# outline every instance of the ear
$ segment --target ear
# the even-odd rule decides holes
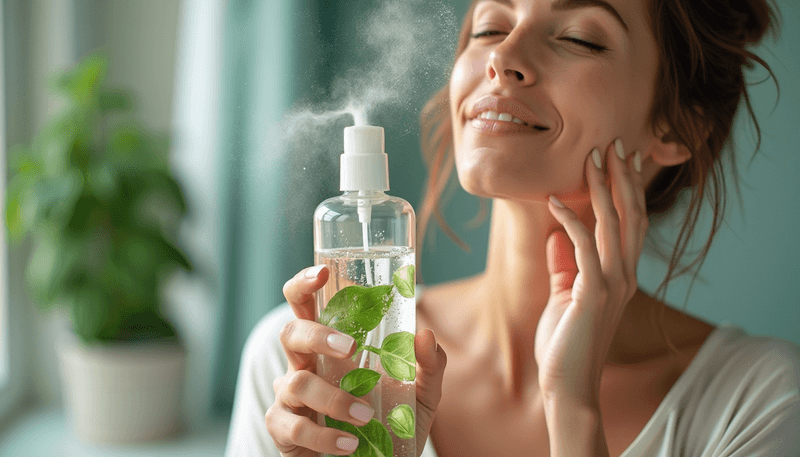
[[[663,167],[673,166],[681,164],[689,160],[692,156],[691,150],[685,145],[678,141],[677,137],[670,131],[666,124],[662,121],[656,127],[649,152],[653,162]],[[695,108],[698,120],[702,119],[702,110]]]
[[[683,163],[687,161],[691,158],[692,154],[686,146],[675,141],[670,141],[668,134],[667,136],[656,137],[651,145],[650,154],[653,162],[663,167],[675,166]]]

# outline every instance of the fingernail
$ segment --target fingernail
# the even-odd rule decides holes
[[[357,448],[358,444],[358,439],[346,437],[341,437],[336,440],[336,444],[337,448],[343,451],[347,451],[349,452],[353,451]]]
[[[558,198],[553,195],[550,195],[549,198],[552,203],[556,206],[560,208],[565,208],[565,206]]]
[[[433,335],[434,349],[435,352],[438,352],[439,345],[438,345],[435,333],[432,329],[431,331],[432,335]]]
[[[621,139],[616,139],[615,142],[615,146],[616,152],[618,156],[621,160],[625,160],[625,155]]]
[[[321,271],[327,266],[324,265],[317,265],[306,270],[304,274],[305,277],[309,279],[316,279]]]
[[[592,151],[592,159],[595,165],[598,169],[602,169],[602,166],[600,153],[598,149],[594,148]]]
[[[634,167],[637,172],[641,172],[641,155],[639,151],[634,152],[634,157],[633,161]]]
[[[374,409],[368,406],[364,405],[360,403],[354,403],[350,408],[349,412],[352,417],[362,422],[368,422],[373,417],[374,413]]]
[[[336,333],[331,333],[326,339],[328,346],[335,351],[345,355],[349,354],[349,352],[355,342],[353,338],[349,336]]]

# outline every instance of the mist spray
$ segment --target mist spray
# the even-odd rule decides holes
[[[317,364],[317,374],[332,384],[367,400],[376,412],[368,425],[358,427],[320,415],[319,424],[347,431],[359,437],[359,446],[353,456],[379,455],[375,450],[386,456],[416,457],[415,425],[416,421],[414,336],[416,331],[415,271],[415,216],[412,206],[403,199],[386,195],[389,189],[387,156],[384,151],[384,131],[382,127],[362,125],[344,128],[344,152],[340,157],[340,188],[342,195],[325,200],[314,212],[314,236],[315,264],[329,266],[329,280],[316,296],[316,320],[352,336],[359,346],[351,359],[341,360],[320,355]]]

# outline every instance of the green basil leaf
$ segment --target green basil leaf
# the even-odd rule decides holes
[[[373,418],[367,425],[360,427],[356,427],[351,424],[345,422],[337,421],[325,416],[326,426],[337,429],[353,434],[360,440],[357,448],[351,457],[393,457],[393,446],[390,434],[386,427],[377,420]]]
[[[409,439],[414,437],[415,433],[415,422],[414,413],[411,407],[406,404],[401,404],[391,410],[387,417],[387,421],[396,436],[402,439]]]
[[[340,381],[340,388],[353,395],[359,397],[364,396],[372,390],[378,382],[381,376],[379,372],[364,368],[357,368],[347,373]]]
[[[416,372],[416,361],[414,349],[414,334],[407,332],[399,332],[388,335],[383,341],[382,346],[379,352],[381,363],[388,375],[395,379],[403,381],[414,381]]]
[[[355,339],[360,347],[364,345],[367,333],[375,328],[380,322],[391,306],[394,298],[391,285],[369,287],[355,286],[349,286],[340,290],[333,296],[320,316],[320,322],[324,324],[349,335]]]
[[[408,265],[395,271],[393,275],[393,283],[402,297],[409,298],[415,298],[415,265]]]

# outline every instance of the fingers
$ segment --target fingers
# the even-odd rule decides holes
[[[608,158],[609,165],[617,158],[617,154],[623,153],[621,142],[613,142],[606,150],[604,155],[596,148],[591,152],[592,160],[587,160],[587,179],[589,183],[591,201],[596,220],[595,239],[602,268],[612,280],[620,279],[623,274],[621,258],[621,243],[620,220],[612,199],[611,190],[607,187],[603,166],[605,162],[604,158]],[[612,179],[614,170],[609,170],[612,175]]]
[[[564,227],[574,247],[575,259],[578,269],[587,283],[585,285],[589,290],[600,291],[605,289],[604,277],[597,250],[595,237],[573,211],[565,206],[559,199],[550,195],[549,209],[558,222]],[[596,296],[592,299],[602,299],[602,297]]]
[[[305,370],[314,365],[317,354],[324,354],[339,359],[345,359],[353,355],[356,348],[355,340],[350,336],[313,321],[296,319],[287,323],[283,328],[280,335],[280,341],[291,367],[296,370]]]
[[[630,296],[635,292],[636,280],[636,269],[648,223],[644,203],[644,192],[641,174],[635,168],[635,160],[642,160],[638,151],[628,161],[618,157],[609,158],[609,165],[611,173],[611,184],[614,206],[621,222],[620,230],[622,263],[628,288],[626,292],[626,297]],[[622,149],[621,140],[616,140],[617,148]]]
[[[285,408],[274,404],[267,412],[265,418],[267,429],[272,437],[276,447],[282,455],[287,457],[292,456],[308,455],[308,450],[320,453],[338,455],[350,455],[358,445],[358,440],[354,435],[332,428],[320,426],[307,417],[296,415]]]
[[[298,408],[307,407],[326,416],[358,426],[366,425],[374,415],[374,411],[365,400],[358,398],[347,392],[329,383],[320,377],[308,371],[302,370],[289,374],[281,390],[281,403],[289,408]]]
[[[596,147],[587,158],[586,173],[590,189],[591,202],[596,221],[594,236],[589,239],[590,232],[571,209],[560,207],[556,197],[551,198],[551,212],[564,227],[575,248],[575,256],[578,269],[597,282],[603,278],[627,297],[631,296],[636,286],[636,266],[641,252],[648,223],[646,214],[643,181],[640,171],[641,167],[641,155],[638,151],[632,156],[626,156],[622,142],[618,139],[607,147],[604,155]],[[611,184],[607,186],[603,167],[607,163]]]
[[[358,445],[358,439],[351,434],[337,429],[320,426],[304,415],[297,414],[299,410],[314,411],[337,420],[360,426],[367,424],[374,415],[374,411],[365,400],[360,399],[329,383],[320,377],[308,371],[302,370],[293,372],[275,380],[276,402],[267,412],[265,418],[267,429],[279,450],[286,455],[303,455],[304,450],[343,455],[351,453]]]
[[[441,399],[443,376],[447,361],[447,357],[444,351],[436,341],[435,333],[429,329],[418,330],[415,339],[415,352],[417,363],[416,389],[417,411],[417,429],[418,449],[422,449],[429,434],[436,410]]]
[[[327,282],[329,271],[327,267],[323,265],[316,266],[307,268],[298,273],[291,279],[284,284],[283,291],[285,297],[296,315],[299,319],[314,320],[315,304],[314,293],[322,287]]]

